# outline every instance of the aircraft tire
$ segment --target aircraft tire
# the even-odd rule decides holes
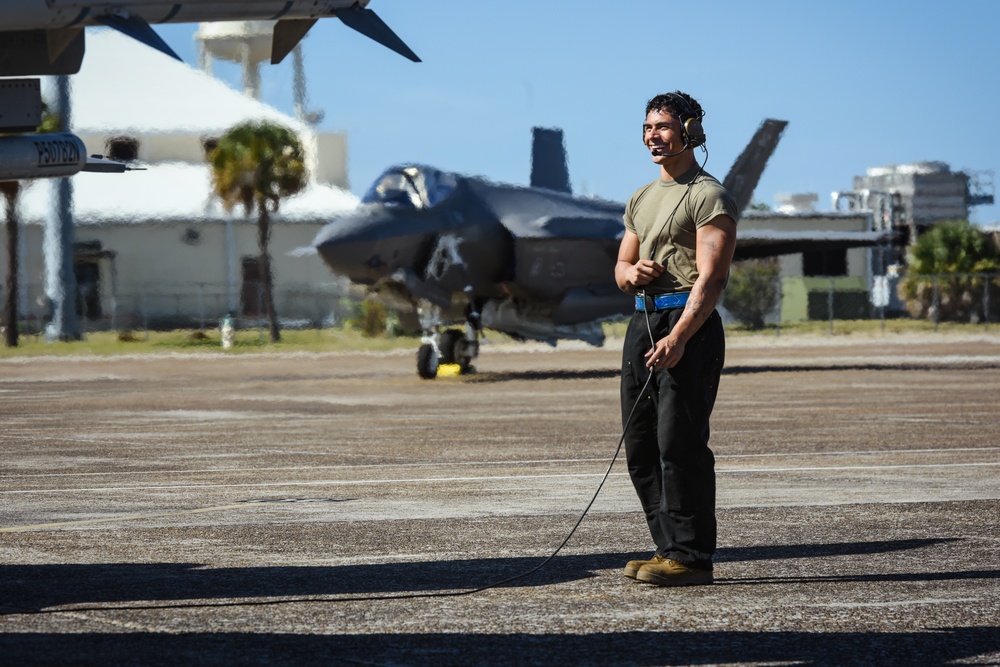
[[[459,359],[459,347],[464,339],[464,333],[457,329],[448,329],[440,334],[439,345],[441,356],[439,360],[439,364],[448,364],[461,363]]]
[[[417,355],[417,367],[418,375],[423,379],[432,379],[436,377],[438,368],[438,363],[435,359],[434,349],[431,344],[422,344],[418,350]]]

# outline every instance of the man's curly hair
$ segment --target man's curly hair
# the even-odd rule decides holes
[[[653,111],[668,112],[681,120],[685,120],[692,117],[699,118],[704,115],[704,111],[698,102],[688,94],[678,91],[672,93],[666,94],[659,94],[649,100],[646,106],[646,115]],[[689,108],[685,109],[675,97],[679,97],[685,101]]]

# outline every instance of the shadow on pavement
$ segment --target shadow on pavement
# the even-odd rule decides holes
[[[902,540],[786,545],[766,545],[747,547],[720,548],[714,558],[716,563],[764,560],[774,560],[796,558],[816,558],[834,556],[855,556],[894,552],[934,546],[960,541],[959,538],[925,538]]]
[[[620,376],[620,367],[611,369],[561,370],[496,371],[472,374],[464,377],[466,382],[477,383],[492,383],[514,381],[561,380],[580,380],[616,378]]]
[[[251,633],[88,633],[84,634],[24,633],[0,635],[0,654],[13,665],[60,665],[119,664],[137,665],[186,664],[211,665],[336,665],[340,664],[447,665],[621,665],[788,664],[828,666],[861,665],[942,665],[1000,651],[1000,632],[995,628],[959,627],[921,632],[851,633],[765,632],[651,632],[528,634],[357,634],[303,635]]]
[[[411,562],[400,568],[400,562],[329,566],[295,566],[212,568],[190,563],[34,564],[0,565],[0,615],[37,612],[62,605],[205,600],[249,600],[263,598],[303,598],[313,596],[396,596],[481,587],[519,575],[540,565],[544,559],[523,557]],[[910,540],[750,547],[719,550],[718,562],[746,561],[885,553],[933,546],[952,541],[944,539]],[[505,586],[532,587],[596,577],[595,571],[620,568],[630,559],[648,557],[648,553],[605,553],[558,556],[537,572]],[[961,573],[951,571],[914,574],[866,574],[861,571],[846,577],[791,578],[811,581],[930,580],[957,578],[998,578],[998,571]],[[727,579],[719,583],[752,583],[766,580]],[[784,582],[784,577],[765,581]],[[179,606],[200,606],[195,602]],[[145,604],[134,608],[157,606]]]
[[[841,371],[938,371],[946,369],[979,370],[993,369],[998,368],[998,364],[988,360],[963,360],[946,363],[928,363],[896,362],[890,359],[882,363],[853,363],[818,365],[814,364],[792,365],[781,365],[727,366],[723,368],[722,374],[784,373]]]
[[[962,360],[949,363],[929,363],[895,362],[889,360],[883,363],[871,363],[760,365],[739,365],[725,366],[722,370],[723,375],[775,373],[827,372],[862,371],[937,371],[945,369],[979,370],[1000,368],[1000,364],[989,360]],[[492,383],[516,381],[609,379],[620,377],[620,368],[612,368],[577,370],[549,370],[503,371],[487,372],[465,376],[464,381],[474,383]]]

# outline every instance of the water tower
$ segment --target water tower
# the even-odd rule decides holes
[[[199,67],[211,75],[213,61],[217,59],[236,63],[242,67],[243,93],[255,99],[260,100],[260,66],[262,62],[270,62],[274,27],[277,21],[240,21],[201,23],[195,35],[199,50]],[[321,111],[307,112],[305,108],[307,94],[301,41],[293,48],[293,95],[295,116],[300,120],[315,126],[321,121],[323,115]]]

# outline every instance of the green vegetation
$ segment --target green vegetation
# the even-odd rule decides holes
[[[368,351],[382,351],[394,349],[416,349],[419,345],[419,337],[369,337],[353,329],[332,328],[328,329],[286,330],[278,343],[270,341],[265,329],[247,329],[238,331],[232,349],[223,351],[221,344],[221,333],[217,330],[196,331],[144,332],[140,331],[121,336],[116,332],[89,333],[82,341],[49,343],[41,336],[22,336],[19,348],[0,348],[0,358],[44,356],[108,356],[133,354],[182,353],[200,353],[226,355],[253,353],[264,353]]]
[[[1000,250],[992,237],[966,221],[941,222],[921,235],[910,251],[908,273],[900,285],[900,295],[905,299],[907,309],[912,316],[931,319],[976,322],[982,321],[986,306],[994,314],[1000,306],[1000,286],[993,275],[993,285],[988,284],[987,274],[995,274],[1000,270]]]
[[[390,310],[382,303],[373,299],[366,299],[358,305],[356,316],[348,319],[347,324],[350,328],[360,331],[362,335],[368,338],[374,338],[387,333],[390,329]]]
[[[270,342],[266,329],[239,329],[232,349],[223,351],[219,330],[120,333],[114,332],[89,333],[80,341],[48,343],[39,335],[21,335],[20,344],[17,348],[0,348],[0,359],[51,356],[102,356],[160,354],[202,354],[220,356],[251,354],[321,353],[336,352],[377,352],[393,350],[416,350],[420,344],[419,335],[370,336],[356,328],[285,330],[279,343]],[[1000,325],[994,323],[990,325],[950,322],[937,325],[927,320],[891,319],[883,323],[878,320],[839,320],[834,323],[833,336],[890,336],[908,333],[931,333],[959,335],[988,334],[1000,335]],[[727,326],[727,336],[730,340],[779,336],[830,336],[830,323],[815,321],[783,324],[756,330],[736,323]],[[609,346],[619,345],[626,331],[627,321],[608,322],[604,327]],[[493,344],[519,344],[500,332],[486,331],[486,338]]]
[[[778,303],[780,280],[780,264],[777,258],[743,260],[733,264],[728,284],[723,295],[723,303],[728,311],[739,321],[751,329],[763,329],[765,325],[765,317],[773,311]]]
[[[853,320],[834,320],[832,336],[836,337],[853,335],[868,336],[933,333],[958,335],[977,335],[985,333],[1000,336],[1000,324],[993,322],[988,325],[962,322],[949,322],[936,325],[931,321],[905,318],[882,320],[875,319]],[[777,336],[831,336],[831,329],[829,320],[808,321],[783,323],[779,325],[768,325],[762,329],[756,329],[741,323],[731,323],[726,326],[726,335],[728,339]],[[614,339],[624,338],[627,325],[627,320],[605,324],[605,332],[608,337]]]
[[[987,334],[1000,335],[1000,326],[995,321],[989,325],[963,322],[943,322],[936,325],[933,321],[904,318],[881,320],[874,319],[854,320],[834,320],[832,330],[829,320],[819,320],[784,323],[777,325],[769,325],[764,330],[750,328],[741,324],[731,324],[726,327],[727,338],[774,335],[787,336],[868,336],[931,333],[960,335]]]
[[[910,251],[909,271],[916,274],[927,275],[949,273],[978,273],[995,272],[1000,270],[1000,250],[991,240],[990,235],[964,221],[941,222],[921,235]]]
[[[268,320],[271,340],[276,343],[281,339],[273,297],[273,281],[269,248],[271,230],[270,215],[277,212],[282,200],[302,190],[306,185],[306,174],[304,149],[296,134],[283,126],[268,122],[247,122],[236,125],[226,132],[207,156],[212,172],[212,187],[228,211],[241,204],[246,216],[257,213],[260,279],[264,313]]]

